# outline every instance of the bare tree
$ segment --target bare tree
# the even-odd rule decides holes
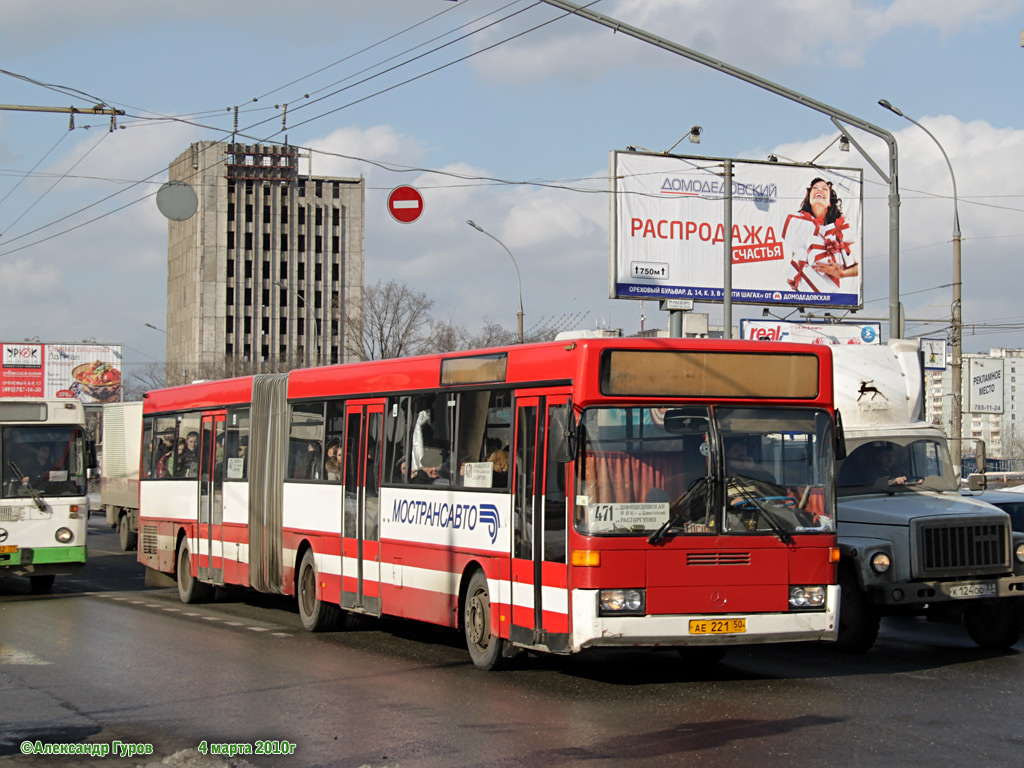
[[[420,354],[431,347],[431,333],[434,327],[430,314],[434,302],[424,293],[413,290],[406,284],[395,280],[388,280],[363,288],[362,329],[357,336],[361,341],[360,357],[364,360],[393,358]],[[358,318],[350,315],[348,321],[358,326]]]
[[[153,362],[129,371],[125,371],[122,390],[123,399],[127,401],[134,401],[141,400],[146,391],[163,388],[167,383],[165,364]]]

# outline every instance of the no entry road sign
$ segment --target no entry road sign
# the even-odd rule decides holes
[[[419,218],[423,210],[423,199],[421,193],[413,187],[404,185],[392,190],[388,197],[388,211],[395,220],[401,223],[411,223]]]

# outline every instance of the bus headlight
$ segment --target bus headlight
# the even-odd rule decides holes
[[[1015,556],[1016,560],[1020,563],[1024,563],[1024,544],[1021,544],[1016,547],[1015,552]]]
[[[65,544],[69,543],[75,538],[73,533],[68,527],[60,527],[55,533],[55,539],[59,542]]]
[[[891,567],[891,560],[889,555],[883,552],[878,552],[870,557],[870,565],[873,571],[879,574],[885,573]]]
[[[790,586],[789,603],[791,609],[798,610],[812,610],[819,609],[825,606],[827,591],[825,586]]]
[[[645,594],[643,589],[605,589],[599,591],[599,615],[643,615],[645,611]]]

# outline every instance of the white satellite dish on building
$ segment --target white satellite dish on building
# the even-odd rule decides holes
[[[185,221],[195,214],[198,204],[198,199],[196,193],[191,186],[182,181],[168,181],[161,186],[156,197],[157,207],[164,216],[173,221]]]

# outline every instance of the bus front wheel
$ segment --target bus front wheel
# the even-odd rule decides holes
[[[177,561],[177,582],[180,600],[188,605],[208,601],[212,590],[210,585],[200,581],[191,575],[190,558],[187,539],[182,539],[179,547]]]
[[[486,670],[496,670],[501,668],[507,659],[504,654],[505,642],[491,633],[491,605],[487,580],[485,574],[478,569],[471,577],[466,595],[463,613],[463,626],[466,643],[473,663],[479,668]]]

